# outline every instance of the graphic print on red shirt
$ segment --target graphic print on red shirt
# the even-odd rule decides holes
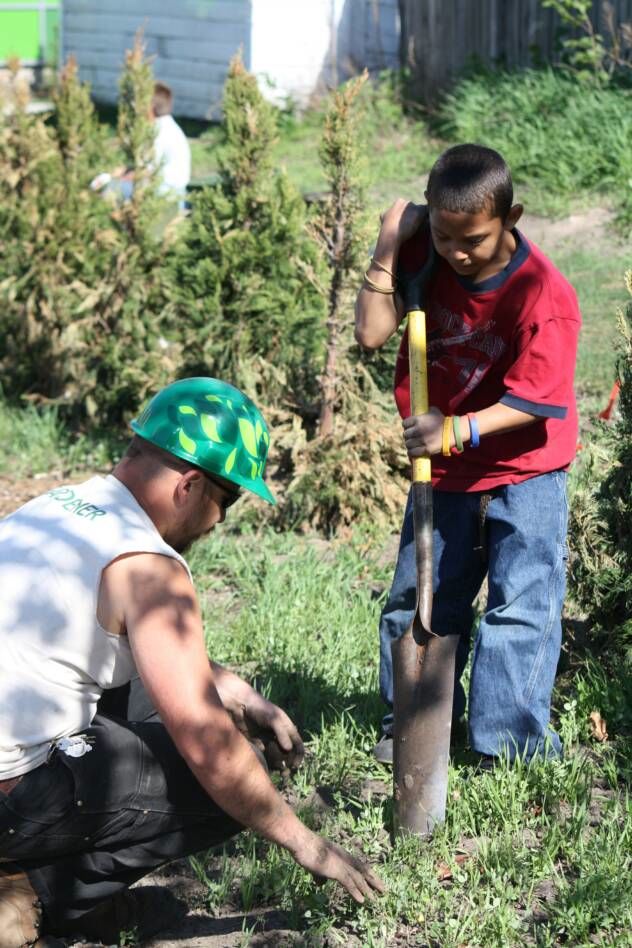
[[[467,446],[463,455],[432,456],[433,486],[442,491],[481,491],[568,466],[575,455],[577,436],[577,416],[573,386],[577,341],[581,320],[574,289],[535,245],[514,229],[517,248],[505,270],[479,284],[457,274],[441,257],[427,289],[426,305],[430,404],[448,415],[479,411],[499,402],[542,418],[532,425],[513,432],[485,437],[477,450]],[[408,359],[408,333],[404,332],[395,369],[395,399],[402,418],[410,415]],[[414,237],[400,249],[397,276],[417,271],[427,257],[429,234]]]

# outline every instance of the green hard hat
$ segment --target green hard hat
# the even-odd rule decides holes
[[[259,410],[247,396],[232,385],[210,377],[196,377],[179,380],[167,386],[154,396],[130,426],[136,434],[163,449],[205,470],[251,491],[274,505],[275,499],[263,480],[263,476],[270,440],[266,424]]]

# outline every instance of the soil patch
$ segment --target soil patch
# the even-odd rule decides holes
[[[88,474],[84,474],[72,476],[63,476],[60,471],[52,474],[40,474],[27,478],[14,478],[4,475],[0,475],[0,518],[6,516],[33,498],[45,493],[49,490],[62,484],[78,483],[89,478]]]

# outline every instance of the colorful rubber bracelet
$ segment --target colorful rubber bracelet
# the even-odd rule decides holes
[[[452,416],[446,416],[443,423],[442,440],[442,453],[444,457],[450,457],[451,453],[450,448],[450,437],[452,426]]]
[[[461,427],[460,420],[459,416],[454,415],[453,418],[453,427],[455,443],[455,450],[458,454],[462,453],[464,449],[461,431]]]
[[[480,435],[478,423],[475,414],[467,412],[467,415],[470,426],[470,446],[473,448],[478,448],[480,443]]]

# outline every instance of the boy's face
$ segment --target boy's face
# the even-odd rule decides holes
[[[491,275],[497,265],[500,270],[508,263],[515,246],[511,231],[522,214],[522,205],[513,205],[505,221],[498,217],[490,216],[490,211],[484,210],[475,213],[457,212],[429,208],[429,219],[433,243],[439,256],[443,257],[458,274],[474,279],[480,274],[485,278]]]

